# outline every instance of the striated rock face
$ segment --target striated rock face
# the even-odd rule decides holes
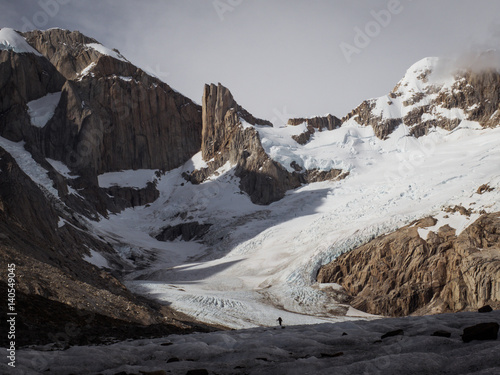
[[[453,74],[445,78],[441,77],[439,71],[444,69],[440,66],[446,62],[436,58],[427,58],[413,65],[407,72],[405,76],[388,95],[375,99],[366,100],[342,119],[343,122],[353,119],[361,125],[373,127],[376,136],[382,139],[386,138],[401,124],[407,125],[409,135],[419,137],[428,133],[430,129],[438,127],[448,130],[453,130],[464,120],[477,122],[478,126],[485,127],[497,126],[500,116],[500,73],[492,69],[487,69],[476,71],[467,68],[455,69]],[[453,70],[453,66],[447,66],[446,70]]]
[[[236,103],[228,89],[221,85],[205,85],[202,107],[203,121],[202,155],[204,159],[208,161],[208,167],[185,175],[185,178],[193,183],[200,183],[222,166],[227,162],[235,166],[235,175],[240,178],[240,188],[249,195],[253,203],[260,204],[269,204],[282,198],[289,189],[297,188],[303,183],[337,178],[341,176],[341,170],[332,170],[327,172],[313,171],[296,172],[290,173],[280,164],[272,160],[263,149],[257,130],[251,126],[243,126],[242,121],[252,125],[264,125],[273,126],[270,122],[264,120],[256,119]]]
[[[295,126],[299,125],[305,122],[308,130],[298,135],[291,136],[298,143],[302,145],[306,144],[309,140],[312,135],[317,131],[329,130],[333,130],[341,126],[342,121],[336,117],[329,114],[323,117],[303,118],[292,118],[288,120],[288,125]]]
[[[317,278],[319,282],[332,282],[341,284],[353,297],[352,306],[370,313],[394,316],[474,310],[487,304],[500,308],[500,213],[484,214],[457,237],[454,229],[444,225],[437,233],[430,232],[426,241],[418,235],[418,228],[432,226],[436,221],[432,218],[427,218],[376,239],[363,246],[341,256],[331,263],[321,268]]]
[[[91,181],[98,174],[110,171],[145,168],[169,170],[178,167],[200,150],[202,124],[200,107],[156,78],[150,76],[123,58],[118,52],[105,49],[94,40],[77,32],[56,29],[24,33],[27,42],[45,56],[0,50],[0,135],[14,141],[25,140],[32,151],[46,157],[62,161],[78,174],[87,176]],[[62,91],[60,101],[52,118],[42,129],[31,126],[26,106],[27,102],[57,91]],[[93,48],[88,44],[97,44],[99,49]]]
[[[165,84],[138,71],[136,77],[126,81],[115,76],[97,77],[86,77],[79,82],[68,81],[64,87],[59,106],[54,117],[44,129],[44,141],[40,146],[46,156],[62,161],[80,173],[84,170],[89,170],[93,174],[130,169],[160,169],[169,170],[181,165],[200,149],[201,141],[201,118],[200,108],[190,100],[177,93]]]
[[[221,149],[228,143],[232,136],[232,132],[234,129],[235,122],[241,119],[252,125],[259,125],[272,126],[271,122],[264,120],[255,118],[244,109],[237,104],[229,90],[219,83],[217,86],[213,84],[209,85],[205,85],[202,103],[202,120],[203,124],[202,139],[202,155],[204,160],[210,160],[215,156],[215,152]]]
[[[71,80],[76,79],[84,69],[94,62],[100,57],[100,52],[85,45],[99,42],[94,39],[86,36],[77,31],[73,31],[58,29],[52,29],[44,31],[36,30],[24,33],[23,34],[29,44],[47,58],[50,62],[66,79]]]

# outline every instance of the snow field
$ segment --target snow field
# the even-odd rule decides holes
[[[28,113],[31,118],[31,124],[42,129],[53,116],[56,108],[60,100],[61,92],[56,93],[52,93],[45,96],[36,100],[27,103],[28,109]]]
[[[122,55],[115,51],[107,47],[106,47],[99,43],[91,43],[85,45],[86,47],[91,48],[97,51],[103,55],[111,56],[112,57],[116,59],[124,62],[128,62]]]
[[[255,206],[239,190],[238,181],[229,165],[222,167],[218,175],[197,186],[189,184],[180,176],[182,172],[194,169],[195,160],[176,170],[169,172],[159,180],[160,198],[148,207],[129,209],[96,224],[96,232],[106,236],[112,234],[117,243],[128,244],[137,251],[150,254],[144,269],[129,274],[126,283],[129,288],[169,303],[172,307],[208,323],[214,323],[236,328],[272,325],[277,316],[281,316],[291,324],[317,323],[327,320],[336,321],[360,315],[316,285],[315,275],[321,265],[377,236],[391,231],[428,215],[439,215],[443,207],[461,204],[476,211],[484,209],[490,212],[500,209],[498,197],[500,152],[496,146],[500,140],[500,128],[481,130],[467,121],[452,132],[437,129],[418,139],[410,137],[406,128],[402,125],[385,142],[376,138],[371,128],[362,127],[351,120],[340,129],[315,134],[307,146],[294,149],[296,160],[304,162],[303,155],[320,160],[341,160],[349,165],[350,175],[343,181],[310,184],[290,192],[283,199],[268,206]],[[157,234],[163,226],[194,221],[213,224],[203,243],[175,241],[167,243],[157,241],[147,233]],[[292,147],[283,129],[268,128],[262,138],[270,140],[271,147]],[[450,215],[457,220],[446,222],[459,231],[472,222],[476,216],[466,219]],[[496,190],[482,195],[474,193],[482,183],[489,183]]]

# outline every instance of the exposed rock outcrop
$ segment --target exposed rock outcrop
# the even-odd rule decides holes
[[[305,122],[307,126],[310,126],[320,131],[325,130],[333,130],[337,128],[341,125],[341,120],[335,116],[329,114],[325,116],[319,116],[308,118],[292,118],[288,120],[288,125],[296,126],[301,124]]]
[[[288,120],[288,125],[295,126],[305,123],[307,130],[299,135],[292,136],[293,139],[298,143],[302,145],[306,144],[309,140],[312,135],[317,131],[329,130],[333,130],[341,126],[342,121],[336,117],[329,114],[323,117],[301,118],[292,118]]]
[[[361,125],[373,127],[376,137],[385,139],[401,124],[407,125],[410,136],[420,137],[428,133],[431,129],[438,127],[448,130],[453,130],[464,120],[477,122],[482,127],[496,126],[500,119],[500,73],[492,69],[484,69],[480,71],[466,68],[455,70],[446,82],[438,75],[432,75],[444,62],[435,58],[428,58],[417,63],[409,69],[405,76],[388,95],[375,99],[366,100],[342,119],[342,123],[352,118]]]
[[[239,105],[237,104],[229,90],[219,83],[217,86],[213,84],[209,85],[205,85],[202,102],[202,120],[203,124],[202,139],[202,155],[204,160],[209,160],[214,158],[216,152],[220,151],[231,139],[236,124],[241,119],[252,125],[257,125],[272,126],[271,122],[264,120],[255,118]]]
[[[23,33],[30,45],[46,56],[4,50],[0,51],[0,135],[15,141],[25,140],[34,153],[62,161],[78,174],[84,174],[95,180],[96,175],[104,172],[144,168],[169,170],[179,166],[201,149],[201,108],[160,80],[150,76],[126,60],[115,51],[108,50],[111,55],[102,52],[88,45],[98,42],[77,32],[57,29]],[[27,102],[61,90],[61,98],[53,117],[42,129],[31,126],[26,106]]]
[[[402,118],[386,119],[382,118],[382,116],[373,115],[372,110],[374,109],[375,105],[374,101],[363,101],[360,105],[349,113],[349,114],[342,118],[342,123],[348,120],[353,117],[359,124],[372,127],[376,136],[381,139],[386,139],[397,127],[403,123]]]
[[[66,79],[71,80],[76,79],[84,69],[94,62],[98,60],[101,54],[96,50],[85,45],[99,42],[94,39],[86,36],[77,31],[72,31],[60,29],[50,29],[45,31],[36,30],[27,32],[23,34],[29,44],[47,58],[51,63]]]
[[[203,237],[209,230],[212,224],[201,224],[197,222],[190,222],[172,226],[168,226],[162,229],[162,232],[155,237],[158,241],[173,241],[180,237],[184,241],[198,240],[203,238]]]
[[[44,129],[43,143],[39,146],[43,154],[54,159],[63,161],[78,173],[87,173],[95,175],[111,171],[131,169],[161,169],[168,170],[180,166],[199,150],[201,145],[201,117],[200,108],[190,100],[177,93],[165,84],[153,78],[145,79],[146,83],[132,79],[128,82],[114,75],[113,77],[89,77],[77,82],[69,80],[64,87],[59,105],[54,116]]]
[[[229,90],[220,84],[216,85],[205,85],[202,107],[203,121],[202,156],[208,163],[208,167],[186,174],[185,178],[193,183],[200,183],[222,166],[227,162],[235,166],[235,175],[240,178],[240,188],[249,195],[252,201],[257,204],[269,204],[282,198],[287,190],[299,187],[302,183],[319,181],[323,179],[330,179],[344,177],[341,170],[334,169],[323,172],[319,171],[289,172],[279,163],[271,159],[262,146],[258,132],[253,126],[243,126],[243,121],[251,125],[273,125],[267,121],[256,119],[236,103]]]
[[[435,220],[431,218],[424,219],[386,235],[373,240],[369,243],[339,257],[331,263],[321,268],[318,274],[318,282],[339,282],[353,297],[352,306],[370,313],[394,316],[413,314],[452,312],[467,310],[475,310],[486,304],[500,308],[500,220],[499,213],[484,214],[457,237],[454,230],[448,226],[441,227],[437,233],[430,232],[426,240],[420,237],[417,229],[435,225]]]
[[[154,202],[158,198],[160,194],[156,187],[155,183],[148,182],[146,187],[142,188],[123,187],[117,186],[112,186],[108,188],[104,188],[105,192],[110,196],[112,196],[115,204],[120,210],[125,208],[130,207],[142,206]]]

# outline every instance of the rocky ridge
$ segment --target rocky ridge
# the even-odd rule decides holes
[[[348,114],[342,118],[342,123],[352,119],[361,125],[373,127],[376,136],[382,139],[387,138],[400,124],[408,127],[409,135],[419,137],[426,134],[435,127],[451,130],[455,129],[463,120],[474,122],[483,128],[495,126],[500,119],[500,73],[495,69],[485,69],[477,72],[471,67],[454,67],[452,62],[448,62],[435,58],[426,58],[415,64],[408,70],[405,76],[388,95],[374,99],[366,100]],[[441,74],[442,69],[453,72],[447,75]]]
[[[291,136],[295,141],[301,145],[303,145],[307,143],[312,135],[317,131],[329,130],[333,130],[341,126],[342,122],[340,119],[330,114],[323,117],[301,118],[290,118],[287,123],[287,124],[291,126],[296,126],[305,123],[307,130],[299,135]]]
[[[475,310],[487,304],[500,309],[500,252],[498,235],[500,226],[500,212],[483,215],[457,236],[455,230],[447,225],[443,226],[436,232],[430,232],[425,240],[418,233],[419,228],[431,227],[436,224],[436,220],[430,217],[417,221],[394,232],[377,238],[360,247],[340,256],[331,263],[322,267],[319,271],[317,280],[322,283],[339,283],[352,297],[351,306],[366,312],[389,316],[421,315],[426,314]]]
[[[212,84],[205,86],[202,104],[203,121],[202,142],[202,156],[209,166],[199,170],[195,170],[184,176],[187,180],[195,184],[200,183],[222,166],[228,162],[235,167],[235,175],[240,178],[240,189],[249,195],[253,203],[260,204],[269,204],[282,198],[288,190],[298,188],[301,184],[345,177],[341,170],[335,169],[328,171],[310,170],[304,171],[300,170],[290,173],[279,163],[271,159],[262,146],[258,132],[253,125],[272,126],[270,122],[255,118],[237,104],[229,90],[220,84],[216,85]]]

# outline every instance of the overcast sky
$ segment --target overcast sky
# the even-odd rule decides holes
[[[254,115],[281,123],[291,116],[310,116],[330,113],[341,117],[359,104],[362,100],[387,94],[413,63],[426,56],[455,56],[474,48],[494,48],[500,41],[500,2],[491,0],[336,0],[53,0],[0,0],[0,27],[10,27],[23,31],[34,28],[44,29],[55,27],[78,30],[112,48],[116,48],[133,63],[154,73],[177,90],[199,103],[205,83],[220,82],[231,90],[236,100]]]

